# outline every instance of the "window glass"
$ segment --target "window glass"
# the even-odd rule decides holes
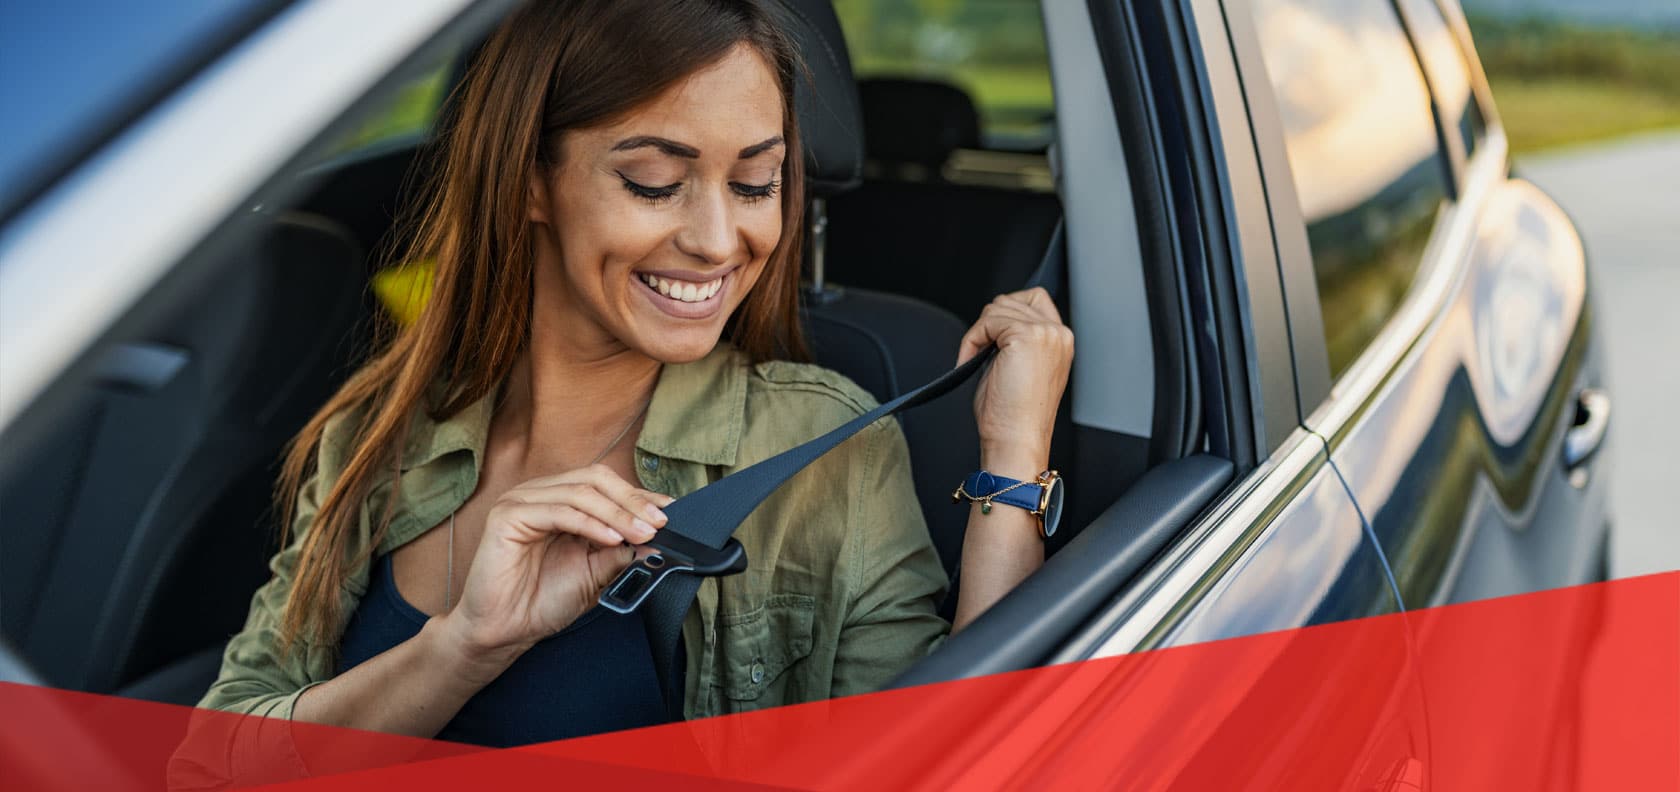
[[[987,148],[1024,150],[1044,148],[1052,139],[1053,104],[1046,43],[1039,3],[1019,0],[836,0],[834,5],[840,19],[858,77],[908,77],[943,81],[962,88],[975,102],[980,112],[982,138]]]
[[[1436,0],[1398,0],[1404,10],[1421,61],[1427,73],[1442,116],[1443,128],[1452,129],[1462,140],[1466,157],[1472,156],[1485,132],[1485,125],[1472,90],[1469,66],[1458,39],[1449,28]]]
[[[336,148],[338,152],[346,152],[398,138],[425,134],[431,129],[449,88],[448,82],[453,73],[450,61],[428,69],[418,77],[398,89],[386,105],[344,139]]]
[[[1446,178],[1429,97],[1416,57],[1392,6],[1385,0],[1256,0],[1253,7],[1267,73],[1278,105],[1294,182],[1307,228],[1332,374],[1339,377],[1393,315],[1413,280],[1439,208],[1446,196]]]

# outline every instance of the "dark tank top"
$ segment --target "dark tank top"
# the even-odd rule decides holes
[[[658,724],[666,720],[654,664],[642,621],[634,615],[621,615],[596,606],[560,632],[535,644],[498,678],[471,697],[436,738],[501,748]],[[390,554],[375,560],[367,594],[352,616],[341,639],[339,674],[415,636],[429,617],[402,598],[395,584]]]

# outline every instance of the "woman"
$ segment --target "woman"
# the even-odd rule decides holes
[[[299,434],[280,482],[291,535],[201,706],[396,733],[508,745],[656,723],[665,712],[641,622],[592,607],[598,593],[666,522],[661,507],[721,476],[816,436],[872,407],[870,397],[839,375],[804,363],[795,310],[803,206],[800,139],[791,104],[797,56],[761,0],[578,0],[529,3],[495,33],[475,62],[449,119],[441,168],[410,257],[437,260],[436,283],[421,319],[357,374]],[[705,580],[684,629],[685,716],[695,717],[873,690],[978,614],[1043,562],[1036,518],[1019,509],[971,510],[954,625],[934,613],[946,582],[914,500],[904,439],[892,420],[863,431],[784,486],[738,530],[753,565],[743,575]],[[964,338],[961,360],[994,343],[1001,348],[975,400],[985,469],[1003,476],[1032,480],[1046,467],[1051,427],[1072,357],[1072,337],[1041,290],[998,297]]]

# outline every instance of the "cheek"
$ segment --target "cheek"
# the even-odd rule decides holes
[[[742,224],[742,231],[752,256],[752,265],[755,281],[762,281],[765,275],[769,259],[775,251],[782,234],[782,215],[779,209],[773,208],[755,216]]]
[[[613,206],[611,202],[603,201],[590,206],[580,205],[570,217],[569,227],[563,228],[560,239],[567,276],[590,293],[602,288],[609,294],[623,286],[634,266],[656,251],[668,234],[667,225],[649,213]]]

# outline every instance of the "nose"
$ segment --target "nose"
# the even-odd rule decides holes
[[[679,250],[701,262],[713,266],[722,266],[729,262],[740,246],[740,237],[729,200],[723,193],[728,192],[727,187],[719,191],[709,191],[706,198],[689,202],[688,218],[676,237],[676,244]]]

